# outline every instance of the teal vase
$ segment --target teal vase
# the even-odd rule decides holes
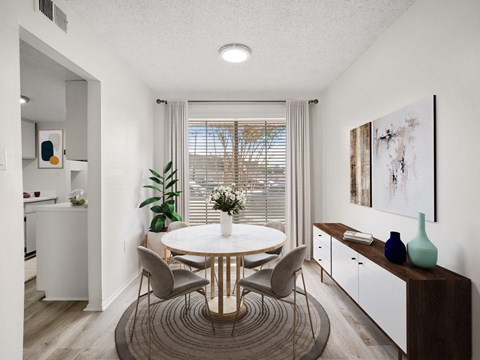
[[[425,213],[419,213],[418,222],[418,230],[416,235],[413,239],[408,242],[407,247],[407,255],[409,260],[414,266],[425,269],[430,269],[435,267],[437,262],[438,255],[438,251],[436,247],[429,239],[426,233],[425,228]]]

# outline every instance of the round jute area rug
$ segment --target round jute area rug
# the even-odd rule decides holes
[[[231,335],[233,322],[214,322],[216,331],[214,335],[209,318],[205,317],[204,298],[195,292],[191,297],[191,309],[185,313],[184,297],[181,297],[152,307],[153,324],[152,329],[152,359],[238,360],[293,359],[292,337],[293,333],[293,305],[265,297],[265,306],[262,313],[261,297],[253,293],[248,294],[245,299],[246,313],[237,323],[234,335]],[[319,358],[328,340],[330,329],[329,318],[321,304],[311,296],[309,296],[310,307],[315,335],[315,340],[313,340],[304,296],[297,294],[297,315],[295,359],[310,360]],[[122,316],[115,331],[115,342],[118,355],[123,359],[148,359],[147,300],[145,295],[140,301],[137,322],[132,342],[129,341],[135,308],[135,302],[130,305]]]

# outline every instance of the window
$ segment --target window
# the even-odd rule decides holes
[[[190,201],[189,206],[190,224],[219,223],[219,213],[211,209],[212,205],[207,203],[206,199],[217,185],[236,183],[241,189],[245,190],[247,199],[245,210],[234,216],[234,223],[262,224],[271,220],[285,221],[285,176],[286,154],[286,129],[285,120],[270,120],[266,121],[248,120],[223,121],[219,120],[190,120],[189,126]]]

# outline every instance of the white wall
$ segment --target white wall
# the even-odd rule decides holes
[[[96,305],[89,304],[91,309],[107,306],[110,302],[135,274],[138,268],[138,260],[136,246],[141,243],[144,230],[142,222],[145,215],[137,209],[144,171],[153,163],[152,139],[154,99],[150,91],[112,49],[108,46],[69,8],[68,3],[60,0],[56,2],[67,14],[69,19],[69,30],[67,35],[60,30],[41,13],[33,11],[33,3],[29,0],[15,1],[9,0],[17,4],[18,23],[22,28],[22,38],[48,55],[89,82],[97,79],[100,83],[101,106],[100,111],[101,123],[88,124],[89,160],[89,173],[98,178],[98,183],[89,185],[89,247],[97,247],[95,254],[89,252],[89,261],[95,261],[100,273],[90,279],[96,283]],[[98,228],[97,239],[93,239],[92,228]],[[29,33],[47,46],[36,43]],[[95,134],[90,131],[96,129]]]
[[[18,27],[12,1],[2,5],[0,20],[0,83],[0,152],[6,152],[7,170],[0,170],[0,227],[1,231],[0,242],[0,280],[2,295],[0,299],[0,352],[0,359],[22,359],[24,290],[23,283],[24,276],[23,263],[23,229],[22,178],[20,106],[18,101],[20,93],[19,51]]]
[[[93,174],[93,181],[89,181],[89,261],[93,262],[97,273],[88,275],[94,284],[92,288],[98,301],[98,307],[106,307],[119,290],[134,277],[138,270],[138,260],[136,247],[142,240],[144,215],[137,209],[144,171],[153,164],[153,147],[152,140],[154,99],[150,91],[121,59],[69,8],[68,4],[60,0],[55,1],[69,16],[69,33],[65,34],[39,12],[34,12],[32,0],[8,0],[2,2],[0,38],[0,131],[0,147],[6,146],[8,161],[8,171],[0,171],[1,213],[0,226],[2,230],[0,258],[0,281],[4,295],[0,301],[0,340],[1,358],[18,359],[22,358],[23,316],[23,263],[22,176],[20,117],[19,97],[20,93],[19,54],[19,36],[48,55],[61,64],[89,81],[89,88],[94,87],[102,103],[94,109],[89,108],[89,114],[100,114],[95,123],[89,125],[89,173]]]
[[[409,241],[416,233],[417,220],[351,204],[349,197],[349,130],[433,94],[437,95],[437,154],[437,207],[438,223],[427,223],[427,234],[439,249],[439,264],[472,279],[473,321],[473,358],[480,359],[480,344],[474,340],[480,338],[480,268],[478,257],[480,250],[480,239],[478,235],[478,207],[480,203],[480,167],[478,163],[480,148],[478,141],[480,130],[480,0],[419,0],[392,26],[344,73],[323,93],[319,106],[321,123],[317,118],[313,125],[313,136],[322,139],[322,161],[315,162],[314,175],[322,178],[323,184],[314,183],[315,202],[323,205],[315,207],[314,220],[318,222],[342,222],[363,231],[371,232],[378,238],[386,240],[391,230],[399,231],[404,242]]]

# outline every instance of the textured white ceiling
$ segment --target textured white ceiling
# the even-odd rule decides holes
[[[21,117],[39,122],[52,121],[65,121],[65,80],[81,80],[81,78],[54,61],[25,42],[20,41],[20,63],[21,93],[31,99],[29,103],[21,106]]]
[[[187,98],[263,98],[268,97],[291,98],[297,96],[315,96],[353,63],[374,41],[382,32],[407,10],[414,0],[180,0],[173,1],[160,0],[67,0],[71,5],[98,34],[118,52],[159,96]],[[244,64],[229,64],[222,61],[218,55],[218,50],[222,45],[233,42],[243,43],[252,49],[252,58]]]

